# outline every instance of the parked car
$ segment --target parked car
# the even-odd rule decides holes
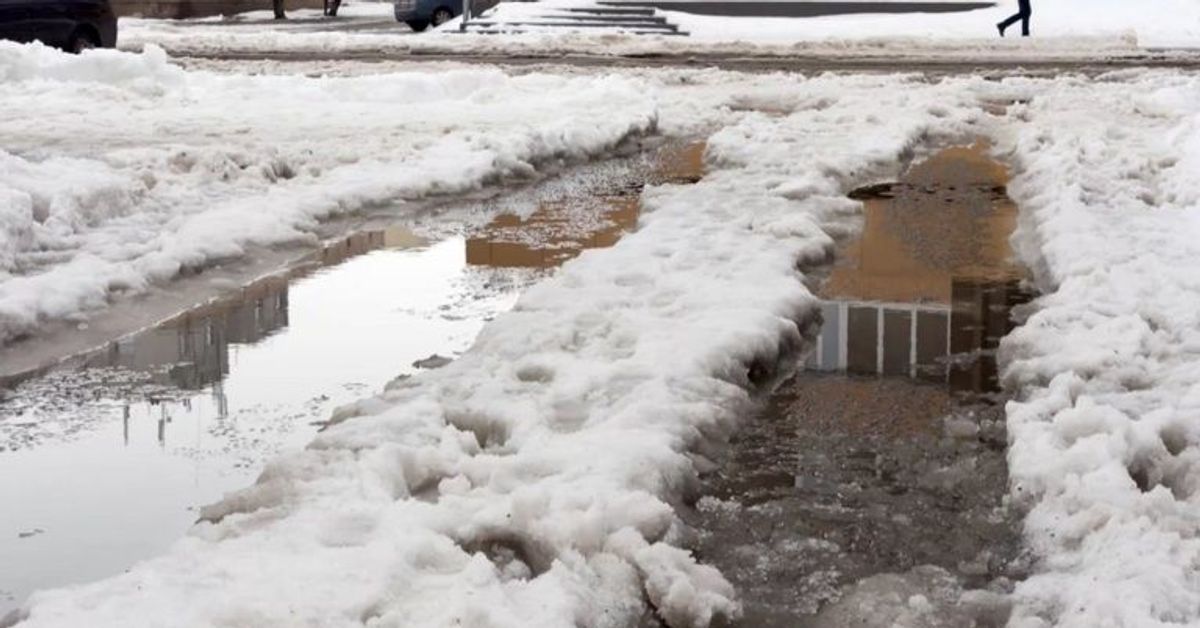
[[[108,0],[0,0],[0,38],[21,42],[40,41],[46,45],[61,48],[69,52],[79,52],[86,49],[100,47],[115,48],[117,37],[117,19]]]
[[[462,13],[462,0],[394,0],[394,11],[397,21],[404,22],[415,31],[423,31],[431,25],[437,27]]]
[[[431,25],[437,27],[460,15],[462,11],[463,0],[394,0],[394,11],[397,21],[404,22],[415,31],[423,31]],[[499,0],[472,0],[472,15],[476,15],[495,6]]]

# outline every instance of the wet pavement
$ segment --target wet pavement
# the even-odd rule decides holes
[[[448,207],[411,223],[357,232],[331,241],[282,272],[235,289],[150,328],[41,369],[0,378],[0,598],[0,618],[36,589],[92,580],[121,572],[136,561],[161,553],[196,520],[198,508],[252,482],[267,459],[307,443],[337,406],[373,394],[394,378],[442,366],[469,347],[486,321],[512,306],[522,291],[586,248],[610,246],[636,225],[643,184],[693,180],[700,175],[703,144],[680,142],[616,162],[591,166],[507,195]]]
[[[729,459],[707,480],[708,492],[687,517],[699,530],[697,554],[728,576],[742,596],[746,615],[737,625],[756,628],[870,626],[933,627],[1004,626],[1009,611],[1005,595],[1024,572],[1017,513],[1008,508],[1004,395],[998,388],[995,357],[996,344],[1013,328],[1013,309],[1031,298],[1022,288],[1023,271],[1009,263],[1008,241],[1018,210],[1005,195],[1006,169],[988,158],[985,145],[950,148],[911,168],[898,183],[859,189],[853,196],[864,201],[864,226],[856,240],[845,243],[822,287],[824,323],[805,367],[770,398],[760,415],[748,420],[732,444]]]

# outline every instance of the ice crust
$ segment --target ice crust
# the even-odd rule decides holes
[[[687,534],[672,506],[695,496],[696,477],[747,410],[756,381],[797,357],[817,304],[801,282],[801,267],[828,259],[834,244],[830,232],[849,228],[858,208],[843,192],[871,172],[893,173],[900,158],[931,133],[960,130],[981,114],[970,91],[904,77],[775,77],[754,87],[720,84],[720,73],[690,73],[693,82],[708,77],[727,105],[764,102],[788,117],[746,112],[709,140],[710,175],[694,186],[664,186],[647,190],[641,228],[608,250],[586,253],[523,296],[513,311],[488,324],[470,351],[447,367],[394,382],[385,393],[344,409],[308,449],[270,463],[257,484],[203,510],[203,520],[167,554],[100,583],[37,593],[24,608],[24,628],[52,626],[159,626],[326,626],[618,627],[632,625],[651,608],[673,628],[700,627],[740,612],[733,589],[719,573],[681,548]]]
[[[1012,494],[1030,510],[1025,521],[1026,541],[1041,560],[1036,575],[1018,586],[1015,625],[1022,628],[1051,625],[1074,628],[1200,625],[1200,349],[1200,186],[1200,80],[1193,76],[1123,73],[1098,80],[1012,81],[1008,84],[1032,99],[1010,111],[1015,123],[1010,147],[1018,173],[1009,192],[1023,208],[1015,241],[1021,259],[1033,269],[1045,295],[1037,301],[1035,314],[1004,343],[1006,384],[1022,393],[1008,408]]]
[[[0,125],[0,283],[0,344],[50,321],[81,317],[119,294],[140,293],[183,272],[244,255],[249,247],[313,239],[317,221],[375,205],[440,193],[469,190],[502,177],[527,175],[545,161],[589,158],[656,126],[656,105],[634,81],[613,77],[566,78],[540,74],[510,77],[495,69],[452,70],[433,74],[415,72],[350,78],[224,75],[182,71],[156,47],[139,56],[103,50],[72,57],[41,46],[0,42],[0,97],[5,113]]]

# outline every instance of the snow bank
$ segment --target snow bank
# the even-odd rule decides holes
[[[122,293],[139,293],[188,269],[243,255],[248,246],[309,239],[319,220],[375,204],[474,188],[504,176],[530,174],[542,161],[591,157],[656,126],[656,103],[633,81],[609,77],[568,78],[544,75],[508,76],[494,69],[450,70],[435,74],[402,73],[350,78],[283,76],[222,76],[180,70],[156,47],[138,55],[103,50],[73,57],[41,46],[0,42],[0,138],[0,344],[50,321],[80,316]]]
[[[1033,100],[1014,109],[1015,137],[1009,146],[1019,170],[1010,191],[1022,206],[1022,220],[1015,238],[1021,257],[1035,271],[1046,295],[1037,301],[1037,312],[1005,342],[1006,382],[1023,394],[1008,407],[1013,493],[1031,509],[1024,524],[1028,543],[1040,560],[1035,576],[1019,585],[1016,627],[1057,626],[1066,627],[1200,625],[1200,396],[1200,186],[1200,79],[1193,75],[1122,74],[1096,81],[1010,82],[1016,95]]]
[[[750,112],[709,140],[710,175],[695,186],[648,189],[641,228],[608,250],[587,252],[522,297],[515,309],[490,323],[467,354],[443,369],[393,382],[385,393],[347,408],[308,449],[271,463],[256,485],[204,510],[202,522],[168,554],[104,582],[36,594],[26,606],[24,628],[55,626],[323,626],[619,627],[634,625],[650,604],[671,627],[698,626],[739,613],[733,590],[721,576],[678,547],[687,537],[671,506],[694,495],[696,476],[748,406],[751,388],[801,349],[818,304],[802,285],[798,267],[828,258],[834,245],[828,229],[847,229],[859,208],[843,192],[871,172],[894,169],[899,157],[929,134],[959,131],[981,114],[968,91],[901,77],[773,77],[724,86],[726,106],[761,107],[781,116]],[[692,85],[707,78],[721,88],[719,73],[689,73]]]

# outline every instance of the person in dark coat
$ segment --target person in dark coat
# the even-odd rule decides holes
[[[1018,12],[1005,20],[997,24],[998,29],[1001,37],[1004,37],[1006,29],[1018,21],[1022,21],[1022,35],[1026,37],[1030,36],[1030,25],[1031,11],[1030,0],[1018,0],[1019,8]]]

